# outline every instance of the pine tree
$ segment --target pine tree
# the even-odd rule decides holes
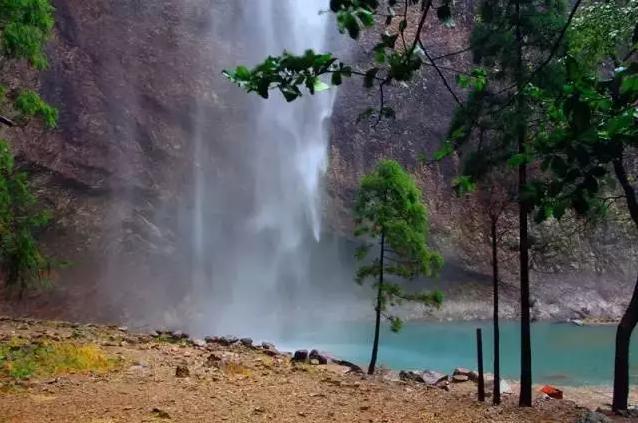
[[[494,169],[476,185],[474,191],[467,197],[472,203],[474,213],[465,219],[462,225],[462,229],[468,229],[468,237],[479,235],[479,239],[472,245],[470,253],[472,259],[478,262],[489,262],[491,267],[493,295],[493,371],[494,375],[492,400],[494,405],[499,405],[501,401],[500,384],[500,336],[499,313],[500,269],[500,257],[503,253],[502,246],[504,239],[511,238],[513,226],[509,220],[516,202],[516,186],[511,182],[516,180],[515,176],[510,169]],[[476,242],[489,246],[489,250],[475,248]]]
[[[374,339],[368,373],[373,374],[376,366],[379,346],[381,320],[382,316],[389,320],[393,331],[399,331],[403,323],[398,317],[388,314],[388,306],[394,306],[403,301],[416,301],[425,304],[439,306],[442,301],[442,294],[438,292],[406,292],[396,279],[413,279],[420,275],[431,276],[439,270],[442,264],[442,257],[427,247],[428,224],[426,207],[423,205],[421,192],[409,174],[395,161],[383,160],[376,166],[375,170],[363,178],[357,196],[354,212],[356,226],[355,235],[364,238],[364,245],[357,250],[357,257],[362,263],[357,272],[356,281],[362,283],[368,279],[375,280],[376,295]],[[370,260],[368,255],[376,250],[378,244],[378,257]]]
[[[482,66],[480,73],[476,72],[474,77],[460,82],[473,89],[466,104],[458,112],[452,124],[449,138],[442,154],[458,149],[472,139],[476,129],[481,133],[480,138],[466,160],[465,174],[472,178],[462,178],[457,182],[468,184],[471,179],[480,179],[494,167],[507,162],[518,169],[520,299],[521,317],[521,387],[519,403],[523,406],[532,406],[532,386],[530,308],[529,252],[528,217],[531,210],[526,195],[528,180],[530,121],[536,116],[528,101],[528,87],[531,82],[550,90],[559,87],[562,78],[555,65],[551,60],[560,44],[566,23],[566,9],[563,1],[543,1],[533,0],[499,1],[487,0],[480,4],[479,19],[471,37],[471,48],[476,63]],[[487,86],[483,78],[490,82]]]

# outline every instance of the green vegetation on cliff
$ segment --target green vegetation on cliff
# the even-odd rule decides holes
[[[0,267],[2,271],[2,280],[10,288],[17,288],[20,294],[27,288],[47,281],[50,262],[42,252],[36,240],[37,233],[48,221],[48,214],[39,207],[36,197],[30,191],[27,173],[17,170],[9,142],[0,137]],[[44,69],[48,65],[44,49],[53,27],[53,8],[49,0],[0,0],[0,68],[6,69],[10,61],[25,61],[37,69]],[[8,127],[26,125],[29,119],[35,117],[41,118],[49,128],[56,127],[58,117],[57,110],[45,103],[36,92],[20,87],[8,87],[0,86],[0,124]]]

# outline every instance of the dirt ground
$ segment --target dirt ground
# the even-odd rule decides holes
[[[239,344],[224,346],[214,342],[197,345],[187,340],[130,333],[122,328],[22,320],[0,319],[0,342],[47,342],[97,345],[108,356],[116,359],[117,365],[106,373],[81,373],[40,376],[18,381],[0,376],[0,422],[85,422],[89,423],[173,421],[182,422],[458,422],[576,422],[586,410],[567,400],[536,400],[533,409],[516,408],[516,396],[506,396],[504,404],[498,408],[475,401],[475,385],[471,382],[452,384],[450,391],[403,382],[394,382],[345,372],[348,368],[336,365],[292,364],[289,356],[259,347],[249,347]]]

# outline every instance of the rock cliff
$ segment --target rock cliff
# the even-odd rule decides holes
[[[193,234],[186,217],[193,203],[193,180],[196,169],[205,166],[211,189],[223,190],[231,183],[236,187],[223,204],[211,205],[207,218],[223,220],[224,214],[239,213],[250,201],[249,182],[242,174],[244,118],[253,103],[220,76],[223,68],[240,62],[251,41],[236,29],[242,8],[250,7],[251,0],[156,0],[152,2],[105,0],[55,0],[57,27],[49,49],[50,69],[38,76],[16,65],[4,79],[27,81],[60,111],[60,128],[48,132],[36,124],[9,133],[23,166],[31,171],[40,197],[55,212],[56,224],[43,236],[53,255],[72,261],[54,294],[39,296],[17,307],[26,310],[43,310],[48,314],[122,319],[121,304],[133,304],[138,313],[145,313],[144,300],[149,291],[168,300],[185,296],[189,288],[177,282],[191,277],[182,264],[192,259],[187,238]],[[446,253],[450,265],[437,284],[446,288],[451,298],[442,315],[446,317],[489,317],[489,279],[484,276],[489,267],[480,237],[467,237],[459,230],[460,224],[473,209],[473,204],[454,198],[449,185],[457,164],[425,165],[418,157],[431,155],[445,134],[455,103],[432,69],[425,68],[422,76],[408,89],[392,88],[388,100],[398,111],[396,120],[383,122],[375,128],[356,122],[356,115],[376,100],[351,81],[340,90],[332,122],[331,165],[326,182],[329,194],[325,214],[332,230],[348,238],[350,231],[349,210],[359,177],[381,157],[394,157],[406,165],[418,178],[427,197],[436,245]],[[617,317],[629,282],[627,260],[636,256],[630,244],[617,237],[615,228],[601,228],[573,239],[577,246],[563,248],[579,252],[566,258],[541,257],[535,278],[539,318],[559,318],[588,314]],[[431,22],[427,43],[434,57],[464,48],[472,23],[472,0],[458,2],[462,11],[454,28],[448,29]],[[509,262],[504,301],[505,314],[510,318],[516,315],[515,267]],[[365,39],[358,45],[344,44],[342,53],[363,64],[372,40]],[[451,69],[465,67],[471,58],[461,53],[442,62]],[[195,140],[206,134],[211,141],[198,149]],[[410,317],[423,317],[423,310],[409,310]],[[456,74],[446,71],[445,76],[453,83]]]

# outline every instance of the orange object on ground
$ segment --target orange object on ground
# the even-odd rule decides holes
[[[563,392],[560,390],[550,385],[546,385],[539,391],[547,395],[552,398],[557,399],[563,399]]]

